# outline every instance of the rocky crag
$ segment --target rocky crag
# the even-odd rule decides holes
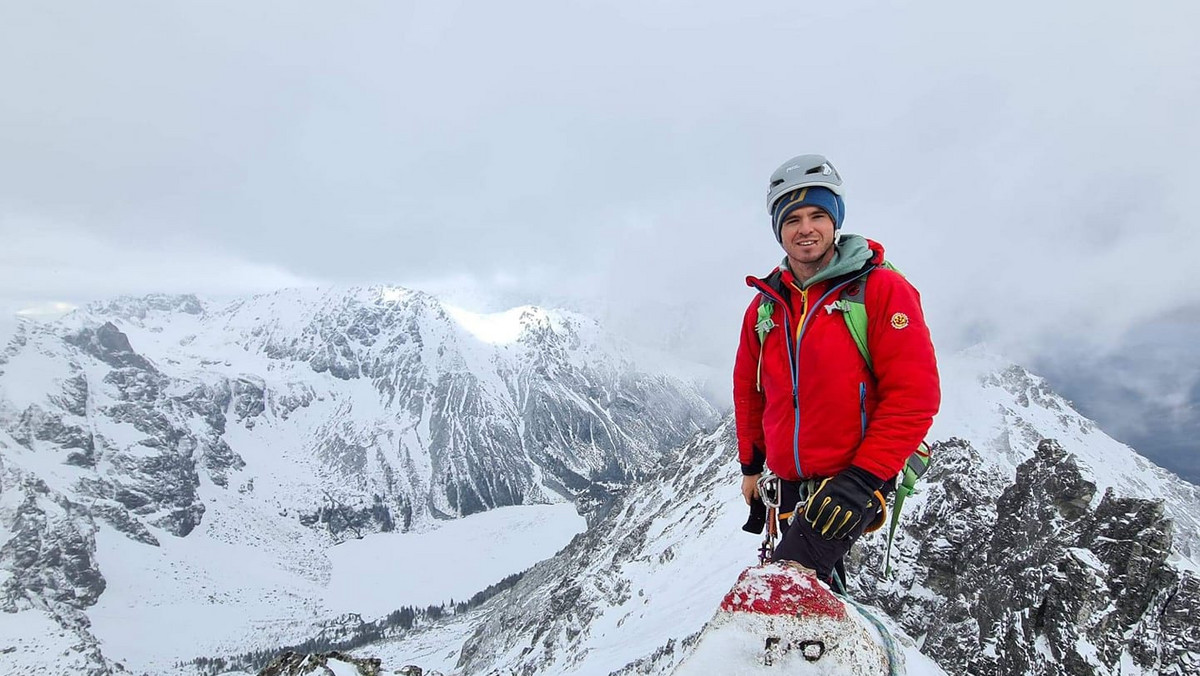
[[[927,500],[910,516],[900,555],[912,561],[894,581],[882,581],[880,551],[864,548],[856,593],[888,610],[913,636],[924,636],[923,649],[952,673],[1045,675],[1126,673],[1189,674],[1200,668],[1200,630],[1191,619],[1200,615],[1200,580],[1190,566],[1176,564],[1172,551],[1174,523],[1164,516],[1164,501],[1124,497],[1111,488],[1100,494],[1072,455],[1055,440],[1039,442],[1035,456],[1018,467],[1015,481],[977,469],[984,464],[969,443],[958,439],[935,446],[938,463],[929,478]]]

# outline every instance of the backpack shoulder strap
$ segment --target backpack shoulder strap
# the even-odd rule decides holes
[[[755,327],[759,342],[759,351],[756,380],[756,390],[762,392],[761,382],[763,357],[763,348],[768,332],[777,326],[771,317],[774,311],[774,302],[764,295],[760,294]]]
[[[861,280],[847,285],[842,290],[839,297],[843,317],[851,335],[860,353],[870,370],[874,370],[867,339],[868,327],[868,318],[865,300],[865,286],[870,273]]]
[[[865,299],[866,287],[870,272],[862,280],[846,285],[842,290],[839,296],[839,302],[843,313],[843,317],[860,353],[870,370],[874,371],[867,338],[868,330],[868,317]],[[881,267],[898,272],[900,271],[887,260],[875,267]]]
[[[761,345],[765,340],[766,334],[776,326],[772,318],[774,307],[774,302],[765,296],[760,294],[757,312],[757,319],[755,327]]]

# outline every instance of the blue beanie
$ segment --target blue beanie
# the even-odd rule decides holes
[[[775,205],[773,213],[773,228],[777,241],[781,241],[781,225],[791,212],[803,206],[815,206],[825,211],[833,219],[835,231],[840,229],[843,223],[845,206],[842,197],[825,187],[819,186],[808,186],[799,188],[783,195]]]

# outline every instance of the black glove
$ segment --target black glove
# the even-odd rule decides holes
[[[761,534],[764,529],[766,521],[766,507],[763,501],[758,497],[754,497],[750,504],[750,512],[748,520],[742,527],[744,531],[755,534]]]
[[[885,482],[864,469],[852,466],[833,477],[824,480],[809,498],[803,517],[824,539],[843,539],[855,533],[864,518],[874,520],[879,512],[882,498],[878,492]]]

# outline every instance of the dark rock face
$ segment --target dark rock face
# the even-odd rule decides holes
[[[115,504],[111,501],[97,501],[91,508],[92,513],[103,520],[119,532],[134,540],[153,546],[160,546],[159,541],[142,522],[133,516],[128,509],[119,504]]]
[[[133,351],[127,336],[123,333],[110,321],[96,329],[86,328],[73,335],[63,338],[69,343],[115,368],[131,368],[143,371],[150,371],[154,370],[148,361]]]
[[[378,532],[390,532],[396,530],[396,524],[390,508],[384,504],[381,496],[376,495],[370,505],[348,505],[340,502],[327,495],[329,502],[312,513],[300,515],[300,520],[304,525],[322,527],[335,537],[347,532],[360,538],[369,533]]]
[[[254,427],[254,420],[263,414],[266,409],[266,398],[265,385],[261,378],[255,378],[247,376],[233,380],[231,396],[235,403],[234,410],[236,421],[250,429]]]
[[[35,442],[45,442],[68,452],[63,462],[80,467],[93,467],[95,462],[95,439],[91,432],[82,426],[69,423],[61,416],[33,404],[23,412],[19,424],[11,432],[15,440],[28,447],[32,447]]]
[[[13,536],[0,547],[0,565],[12,574],[0,590],[0,610],[15,613],[20,604],[34,597],[80,609],[93,605],[107,586],[95,560],[94,528],[82,507],[58,495],[53,494],[43,482],[26,476],[17,486],[6,489],[23,493],[24,497],[14,516],[11,527]]]
[[[915,565],[891,583],[879,579],[881,547],[860,547],[859,594],[895,616],[912,636],[925,635],[924,650],[952,674],[1115,674],[1123,658],[1152,673],[1188,674],[1200,656],[1200,632],[1178,618],[1199,613],[1196,576],[1170,565],[1172,523],[1164,518],[1162,501],[1119,498],[1110,489],[1093,509],[1096,486],[1084,477],[1074,458],[1054,440],[1041,441],[1033,458],[1019,466],[1015,483],[979,473],[970,444],[956,440],[934,446],[936,462],[925,490],[931,492],[920,513],[906,515],[910,525],[901,540],[918,539],[920,552],[910,543],[898,556],[914,558]],[[937,594],[915,593],[921,586]],[[994,495],[995,512],[987,505]]]
[[[325,653],[301,655],[293,652],[286,652],[272,660],[268,665],[258,672],[258,676],[303,676],[320,673],[334,673],[334,665],[340,669],[335,673],[345,673],[344,669],[352,667],[359,676],[379,676],[384,673],[381,667],[381,661],[377,658],[356,658],[338,651],[332,651]]]
[[[106,522],[121,524],[121,530],[146,543],[154,538],[143,527],[133,523],[138,517],[175,535],[184,537],[200,524],[205,510],[197,492],[200,481],[198,470],[203,469],[217,486],[227,487],[230,473],[244,467],[244,462],[221,437],[226,428],[225,409],[231,397],[224,390],[198,385],[179,395],[167,394],[173,387],[171,379],[134,350],[127,336],[110,322],[97,329],[84,329],[63,339],[69,344],[112,367],[100,384],[116,402],[97,405],[91,415],[104,416],[113,421],[127,424],[143,435],[138,449],[122,449],[103,439],[103,462],[108,470],[100,478],[80,482],[88,495],[118,503],[130,512],[124,518],[107,509]],[[64,448],[80,447],[81,452],[67,457],[68,463],[91,467],[97,463],[97,436],[77,427],[66,426],[43,415],[40,427],[30,425],[35,438],[49,438]],[[93,388],[81,374],[67,382],[59,398],[67,400],[69,411],[88,413],[87,402]],[[207,432],[198,434],[190,421],[201,419]],[[32,407],[24,416],[31,421],[39,417]]]

